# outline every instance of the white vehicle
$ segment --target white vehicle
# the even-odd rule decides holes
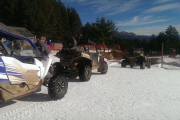
[[[0,90],[0,101],[3,102],[18,98],[37,92],[41,90],[41,86],[44,85],[48,87],[48,93],[52,99],[58,99],[62,98],[66,94],[68,86],[68,82],[67,82],[66,78],[59,74],[56,74],[52,65],[51,66],[52,59],[47,56],[43,56],[43,55],[35,45],[29,40],[28,39],[13,35],[9,33],[1,33],[0,36]]]

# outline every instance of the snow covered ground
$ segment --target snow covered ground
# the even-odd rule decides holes
[[[127,120],[131,119],[148,120],[168,120],[170,119],[175,120],[180,119],[180,57],[176,58],[171,58],[165,57],[163,67],[162,69],[160,63],[152,65],[150,69],[145,69],[143,70],[139,69],[139,66],[132,68],[129,67],[125,68],[121,68],[120,61],[108,61],[109,66],[109,70],[107,74],[103,75],[96,72],[96,70],[93,71],[91,79],[87,82],[83,82],[79,81],[78,77],[74,80],[74,74],[67,75],[68,79],[69,88],[67,93],[63,99],[55,101],[51,100],[47,93],[47,88],[43,86],[42,91],[37,93],[20,99],[5,103],[0,103],[0,120],[44,120]],[[51,54],[54,62],[59,61],[59,59],[53,57],[54,52]]]

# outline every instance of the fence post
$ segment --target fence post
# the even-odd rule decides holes
[[[161,69],[163,66],[163,49],[164,43],[162,43],[162,50],[161,63]]]

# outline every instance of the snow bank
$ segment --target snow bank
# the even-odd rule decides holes
[[[163,68],[167,69],[168,70],[173,70],[171,69],[176,70],[180,70],[180,58],[178,57],[173,58],[166,56],[164,56],[163,59]],[[159,67],[161,67],[161,63],[160,62]]]

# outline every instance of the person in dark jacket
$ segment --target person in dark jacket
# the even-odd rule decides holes
[[[19,40],[15,41],[14,42],[14,47],[16,50],[20,50],[21,48],[21,44]]]
[[[45,42],[46,38],[45,36],[42,36],[39,41],[38,40],[35,44],[40,51],[46,56],[48,56],[50,54],[50,50],[49,50],[44,42]]]
[[[22,48],[20,40],[16,40],[12,42],[14,42],[13,48],[14,46],[14,50],[16,55],[20,55],[21,53]]]

